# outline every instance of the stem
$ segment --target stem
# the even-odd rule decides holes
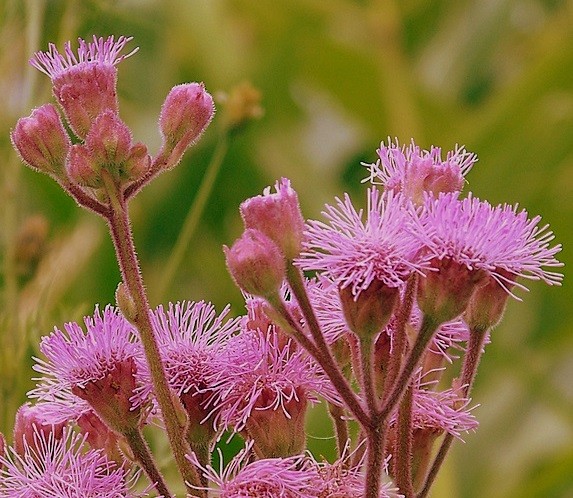
[[[132,429],[124,432],[122,432],[137,462],[143,469],[158,492],[165,498],[171,498],[172,496],[164,481],[163,477],[157,467],[146,441],[143,437],[139,428],[136,427]]]
[[[134,323],[139,332],[140,337],[149,366],[155,394],[160,408],[167,433],[179,471],[187,485],[200,486],[199,476],[196,470],[187,459],[185,455],[190,453],[190,449],[185,440],[186,416],[183,408],[179,402],[177,408],[174,403],[178,401],[171,395],[151,321],[148,300],[145,290],[135,250],[127,208],[124,198],[115,187],[111,178],[104,169],[102,173],[110,199],[111,213],[107,219],[124,283],[133,301],[135,308]]]
[[[461,383],[462,385],[462,394],[465,399],[469,396],[477,371],[482,354],[484,342],[487,335],[487,329],[475,329],[470,331],[470,335],[462,369]],[[448,433],[445,437],[436,456],[425,482],[421,492],[418,494],[418,498],[424,498],[428,493],[445,459],[453,441],[453,436]]]
[[[308,351],[319,364],[332,383],[348,409],[351,413],[362,426],[367,427],[371,425],[370,419],[364,410],[354,392],[330,353],[329,348],[325,351],[318,348],[312,340],[308,338],[293,319],[281,299],[278,295],[267,300],[277,314],[272,317],[285,331],[289,331],[298,343]]]
[[[416,292],[418,276],[414,273],[408,281],[403,300],[396,314],[396,325],[393,337],[392,351],[384,384],[384,394],[393,386],[402,366],[403,358],[407,351],[408,347],[408,338],[406,330],[406,326],[410,318]]]
[[[427,315],[424,315],[421,327],[418,336],[401,372],[398,379],[394,384],[392,391],[386,396],[380,414],[381,418],[384,422],[398,403],[402,395],[409,383],[410,378],[417,366],[421,357],[439,325]]]
[[[378,498],[380,493],[381,478],[382,468],[384,460],[384,449],[385,429],[382,423],[374,425],[367,429],[367,462],[364,498]]]
[[[187,214],[177,240],[165,267],[160,281],[158,287],[157,296],[163,296],[182,262],[204,209],[206,203],[215,183],[215,180],[222,164],[228,148],[227,134],[223,132],[220,137],[212,158],[208,166],[201,184],[190,209]]]
[[[341,458],[345,451],[350,441],[347,422],[345,419],[345,409],[338,405],[332,403],[328,403],[328,409],[334,425],[336,437],[337,449],[337,454],[338,458]]]
[[[413,498],[415,495],[413,487],[412,472],[412,447],[413,443],[412,424],[413,392],[412,382],[410,382],[401,402],[398,414],[397,433],[397,437],[393,456],[395,469],[394,476],[394,480],[400,491],[407,498]]]
[[[375,416],[378,410],[378,399],[374,387],[372,358],[373,350],[373,341],[371,337],[365,338],[360,337],[360,358],[361,382],[366,402],[371,418]]]

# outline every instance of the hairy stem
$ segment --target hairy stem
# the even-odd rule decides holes
[[[411,381],[401,401],[398,413],[397,434],[396,442],[393,455],[394,461],[394,480],[400,491],[407,498],[414,498],[414,493],[412,475],[412,446],[413,442],[412,425],[413,389]]]
[[[115,189],[111,179],[104,170],[102,175],[106,183],[106,189],[110,198],[111,212],[107,219],[124,283],[134,303],[135,314],[133,321],[138,330],[150,370],[155,395],[159,405],[167,434],[171,445],[176,463],[185,482],[199,487],[200,483],[199,475],[196,470],[187,459],[185,455],[190,453],[190,449],[185,440],[186,417],[183,405],[175,406],[178,400],[171,396],[163,365],[151,321],[148,301],[135,250],[126,203],[118,189]]]
[[[380,414],[381,418],[384,422],[399,402],[403,393],[407,387],[411,377],[417,367],[422,356],[439,325],[426,315],[425,315],[417,338],[407,358],[400,374],[391,391],[386,396]]]
[[[345,412],[343,407],[332,403],[328,403],[328,409],[334,425],[336,437],[337,449],[337,454],[338,458],[342,457],[350,441],[348,429],[348,424],[345,418]]]
[[[471,330],[463,365],[461,378],[462,392],[463,397],[467,398],[470,394],[477,371],[483,350],[483,346],[487,335],[487,329],[481,329],[479,330]],[[448,433],[443,440],[439,450],[431,467],[422,489],[418,495],[418,498],[422,498],[426,497],[445,459],[453,441],[453,436]]]
[[[137,462],[145,472],[156,489],[164,498],[171,498],[172,496],[165,483],[164,479],[156,465],[147,443],[143,437],[139,428],[135,427],[134,429],[122,432]]]

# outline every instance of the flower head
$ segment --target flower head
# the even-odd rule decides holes
[[[13,447],[8,447],[4,456],[0,456],[0,498],[135,498],[136,494],[131,489],[135,479],[128,478],[126,469],[108,460],[100,450],[89,449],[85,448],[85,438],[73,432],[70,428],[65,428],[61,438],[54,437],[52,432],[46,434],[40,431],[35,434],[35,443],[29,446],[25,441],[23,455],[18,454]]]
[[[303,450],[305,437],[304,430],[304,417],[308,403],[318,402],[318,395],[336,403],[337,397],[333,387],[320,369],[304,350],[292,347],[290,341],[284,347],[276,330],[269,329],[266,334],[252,330],[245,330],[230,340],[224,353],[218,359],[218,374],[212,378],[213,397],[209,404],[216,413],[215,422],[221,430],[232,428],[236,432],[244,431],[257,442],[258,448],[264,448],[266,456],[280,456],[295,454]]]
[[[72,129],[77,136],[83,139],[89,130],[92,122],[102,111],[109,110],[117,114],[118,108],[116,85],[117,79],[117,71],[115,67],[121,61],[137,52],[137,48],[125,55],[119,55],[125,46],[133,38],[121,36],[116,40],[113,35],[106,38],[93,36],[93,42],[88,42],[78,38],[79,46],[77,54],[72,50],[70,41],[65,44],[63,53],[59,52],[54,44],[50,44],[47,52],[36,52],[31,60],[30,64],[50,77],[52,81],[54,95],[61,106]]]
[[[223,470],[222,465],[218,472],[211,465],[205,466],[201,465],[193,455],[189,458],[202,472],[206,479],[214,484],[217,488],[211,490],[220,498],[311,498],[317,496],[311,484],[316,478],[316,472],[306,462],[305,456],[301,455],[284,458],[265,458],[247,464],[253,444],[251,440]]]
[[[350,288],[354,297],[367,288],[376,280],[390,288],[401,288],[409,276],[415,271],[421,271],[417,259],[420,243],[410,235],[407,229],[410,219],[413,215],[413,208],[402,196],[391,193],[381,194],[375,187],[368,189],[368,204],[364,221],[363,211],[355,208],[347,193],[343,200],[337,199],[337,207],[327,205],[324,214],[329,224],[319,221],[310,221],[307,226],[305,248],[296,264],[305,270],[316,270],[322,273],[337,284],[339,288]]]
[[[422,204],[424,192],[436,195],[440,192],[461,192],[464,182],[464,177],[470,170],[478,158],[475,154],[466,152],[465,148],[456,146],[455,150],[448,152],[444,161],[439,147],[431,147],[430,151],[422,150],[412,141],[409,147],[399,146],[398,141],[394,143],[389,139],[387,146],[382,142],[378,151],[379,159],[376,163],[368,165],[370,172],[370,180],[374,183],[380,182],[386,190],[401,192],[417,204]]]
[[[197,422],[202,420],[207,414],[202,408],[209,395],[209,378],[216,373],[215,363],[226,343],[239,327],[239,319],[228,319],[229,306],[217,315],[215,308],[211,303],[200,301],[169,304],[167,311],[160,305],[151,313],[152,322],[169,385],[181,399],[185,407],[189,410],[193,409],[202,412]],[[147,366],[143,366],[141,373],[142,384],[137,393],[137,397],[145,400],[152,394],[151,374]]]
[[[91,406],[105,422],[115,424],[134,423],[139,416],[137,408],[140,404],[133,404],[130,399],[136,386],[136,372],[143,362],[141,347],[136,341],[136,332],[133,326],[114,308],[107,306],[102,314],[97,307],[94,315],[84,319],[86,332],[75,322],[65,324],[64,328],[65,332],[56,328],[52,334],[43,338],[39,348],[47,360],[35,358],[37,363],[33,368],[42,375],[36,388],[28,394],[32,397],[50,403],[55,421],[76,418],[89,410]],[[122,416],[113,415],[113,409],[118,409]]]

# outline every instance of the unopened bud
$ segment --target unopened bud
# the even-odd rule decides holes
[[[45,435],[47,440],[50,432],[55,439],[61,439],[63,435],[63,429],[67,422],[62,422],[55,424],[47,420],[43,415],[43,410],[41,405],[33,405],[26,403],[19,408],[16,414],[14,428],[13,448],[22,457],[25,453],[26,447],[30,447],[35,448],[36,442],[41,434]]]
[[[298,257],[301,253],[304,230],[304,223],[296,191],[292,188],[288,179],[284,178],[275,184],[276,193],[270,193],[270,186],[264,190],[263,194],[246,200],[241,204],[240,209],[244,224],[247,229],[251,228],[259,230],[272,240],[283,252],[288,261]]]
[[[144,177],[150,169],[151,163],[151,158],[148,153],[147,147],[143,144],[138,142],[132,146],[130,153],[120,172],[121,178],[129,182],[136,181]]]
[[[94,161],[92,152],[84,145],[76,144],[71,147],[66,162],[66,170],[68,177],[72,182],[85,187],[98,188],[103,185],[100,164]]]
[[[340,300],[345,319],[350,329],[358,336],[363,339],[368,338],[372,338],[382,330],[390,319],[397,303],[399,299],[399,289],[396,287],[390,287],[379,280],[374,280],[367,288],[361,291],[358,295],[354,295],[352,291],[352,285],[339,289]]]
[[[126,319],[132,323],[134,322],[137,316],[137,308],[133,299],[127,288],[123,282],[119,282],[115,295],[117,305]]]
[[[67,154],[71,144],[70,139],[64,128],[56,108],[50,104],[46,104],[32,111],[31,116],[19,119],[11,135],[13,145],[24,162],[30,167],[39,171],[56,176],[62,175]]]
[[[111,169],[115,165],[119,166],[125,162],[129,155],[132,141],[131,132],[125,123],[113,112],[108,110],[99,115],[94,121],[86,138],[86,144],[92,152],[94,161],[102,165],[110,165]]]
[[[286,266],[283,254],[274,242],[261,232],[253,229],[247,229],[231,248],[224,247],[228,269],[238,286],[246,292],[255,296],[267,297],[274,294],[278,291],[286,273]]]
[[[163,138],[163,151],[169,153],[174,152],[178,157],[169,164],[175,164],[190,145],[197,141],[212,119],[214,114],[214,105],[212,97],[205,89],[203,84],[195,83],[176,85],[166,97],[161,110],[159,121],[160,130]]]
[[[484,284],[487,276],[485,270],[474,269],[470,270],[467,266],[448,258],[444,258],[440,260],[432,260],[432,266],[438,271],[427,271],[425,277],[419,279],[417,299],[419,306],[423,313],[432,319],[436,324],[440,324],[455,319],[465,311],[472,295],[477,287]]]

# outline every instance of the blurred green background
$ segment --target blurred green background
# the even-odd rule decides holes
[[[226,273],[221,246],[232,242],[241,232],[238,203],[287,175],[299,193],[305,216],[317,218],[324,203],[345,191],[360,197],[366,172],[359,162],[375,162],[377,145],[389,136],[406,143],[412,138],[425,149],[434,144],[450,151],[457,142],[479,155],[479,161],[467,178],[474,195],[492,202],[518,203],[550,224],[564,250],[559,256],[566,266],[572,263],[573,179],[573,2],[561,0],[130,0],[0,0],[0,179],[0,239],[2,246],[2,297],[0,313],[0,431],[8,432],[14,412],[30,387],[31,355],[36,354],[38,337],[65,322],[92,312],[94,304],[113,302],[119,275],[103,221],[79,210],[49,178],[22,167],[10,145],[8,130],[34,107],[51,100],[49,79],[26,65],[33,52],[81,36],[131,35],[140,52],[118,65],[121,116],[153,153],[161,144],[156,122],[163,99],[174,84],[201,80],[211,93],[227,92],[246,80],[261,91],[265,116],[235,132],[183,262],[161,296],[157,290],[167,261],[217,145],[223,112],[219,112],[202,140],[177,167],[146,188],[131,205],[136,241],[152,305],[167,301],[208,299],[220,308],[229,301],[237,314],[242,312],[241,296]],[[511,302],[486,351],[474,393],[480,429],[455,446],[432,496],[474,498],[573,497],[573,372],[572,293],[567,274],[562,289],[532,282],[522,302]],[[315,441],[328,433],[315,418],[308,428]],[[20,262],[25,246],[38,258]]]

